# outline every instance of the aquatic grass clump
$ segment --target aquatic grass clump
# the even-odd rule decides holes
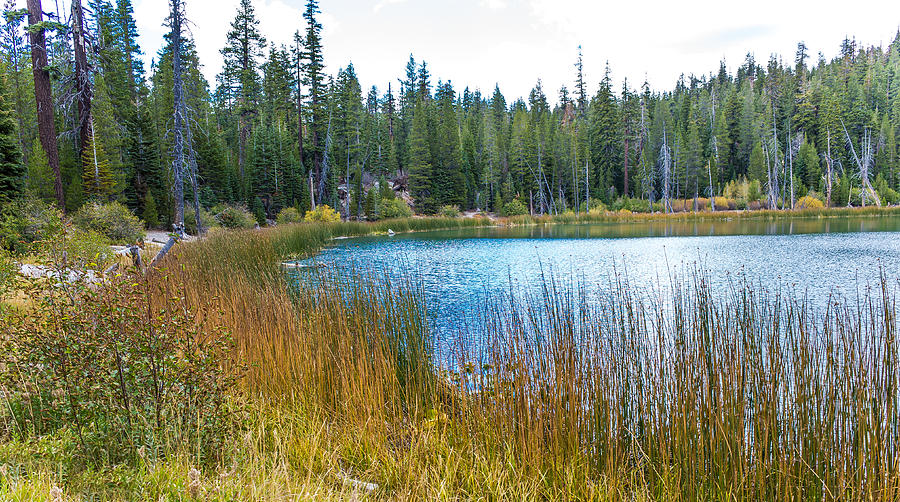
[[[696,273],[653,295],[641,294],[621,276],[600,303],[589,301],[582,288],[562,288],[550,278],[539,298],[509,297],[488,302],[472,336],[482,341],[462,344],[457,354],[460,369],[453,373],[459,392],[465,395],[471,428],[502,438],[514,447],[518,459],[555,483],[563,483],[561,467],[580,462],[579,478],[585,483],[597,478],[637,479],[653,498],[767,500],[791,498],[822,500],[895,499],[900,493],[898,361],[895,296],[886,278],[852,302],[835,298],[825,312],[817,312],[806,301],[744,281],[735,283],[728,291],[714,291],[701,273]]]

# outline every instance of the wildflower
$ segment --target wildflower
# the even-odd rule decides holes
[[[191,468],[188,474],[189,482],[188,486],[189,492],[192,497],[196,497],[199,495],[200,487],[200,471],[195,468]]]

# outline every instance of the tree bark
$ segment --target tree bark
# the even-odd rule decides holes
[[[174,113],[173,119],[174,125],[173,146],[174,154],[172,172],[173,170],[173,191],[175,202],[174,232],[179,238],[184,228],[184,176],[186,161],[185,155],[184,134],[186,107],[184,99],[184,92],[182,66],[182,0],[170,0],[171,6],[173,65],[173,91]]]
[[[74,70],[76,98],[78,114],[79,148],[79,157],[86,148],[93,134],[92,127],[91,107],[92,99],[92,89],[90,84],[89,65],[87,57],[83,18],[82,0],[72,0],[72,23],[75,64]]]
[[[44,28],[35,26],[43,22],[43,15],[41,0],[27,0],[27,5],[29,21],[29,36],[31,47],[31,52],[39,137],[48,159],[48,163],[54,174],[54,188],[58,206],[60,210],[65,211],[65,197],[63,191],[59,159],[51,86],[47,55]]]

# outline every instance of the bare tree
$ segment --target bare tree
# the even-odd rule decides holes
[[[796,198],[794,182],[793,163],[793,159],[798,153],[803,140],[803,134],[798,132],[798,133],[790,142],[787,150],[788,156],[788,174],[790,178],[790,206],[793,210],[796,202]],[[790,125],[787,129],[790,130]]]
[[[187,114],[184,91],[182,56],[182,37],[184,21],[184,4],[182,0],[169,0],[170,6],[170,16],[168,20],[171,30],[171,40],[173,56],[173,128],[171,132],[173,138],[172,185],[175,207],[173,234],[151,263],[151,267],[164,257],[177,241],[184,237],[184,182],[186,170],[189,166],[188,155],[190,147],[186,145],[188,133]],[[199,210],[196,215],[199,221]]]
[[[861,141],[861,158],[857,153],[850,136],[842,121],[840,122],[845,133],[846,141],[854,160],[857,165],[857,175],[860,180],[861,200],[864,208],[870,195],[878,207],[882,205],[880,199],[870,181],[870,171],[874,164],[874,150],[871,132],[868,127],[864,128],[863,137]]]
[[[72,17],[71,21],[74,52],[75,59],[74,64],[74,98],[77,105],[78,117],[76,127],[79,137],[78,149],[80,154],[88,147],[88,143],[93,135],[93,124],[91,106],[93,96],[90,79],[90,67],[87,57],[87,38],[84,25],[82,4],[81,0],[73,0],[71,5]]]
[[[834,173],[834,168],[835,164],[839,164],[839,162],[832,158],[831,152],[830,129],[826,129],[827,145],[825,155],[826,171],[825,175],[826,195],[826,207],[831,207],[832,203],[832,196]]]
[[[29,23],[28,31],[30,39],[35,98],[37,111],[37,118],[40,141],[48,159],[48,163],[54,174],[54,186],[57,203],[61,211],[65,211],[65,199],[62,184],[52,95],[46,45],[45,28],[41,0],[27,0]]]
[[[663,186],[661,196],[663,203],[663,210],[667,213],[672,212],[672,208],[670,200],[671,182],[672,158],[671,153],[667,141],[667,133],[664,126],[663,133],[663,143],[661,147],[658,159],[658,163]]]

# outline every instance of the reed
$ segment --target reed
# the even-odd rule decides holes
[[[313,461],[311,483],[328,485],[336,470],[379,483],[384,494],[400,498],[437,498],[727,500],[894,500],[900,497],[900,366],[896,334],[896,287],[887,277],[856,299],[836,298],[821,312],[792,292],[766,289],[751,282],[736,283],[726,290],[714,290],[699,271],[674,280],[669,288],[642,292],[620,275],[603,298],[588,298],[585,288],[564,286],[549,277],[540,296],[510,295],[487,300],[477,321],[460,333],[450,364],[436,358],[421,287],[413,280],[397,281],[334,267],[318,270],[311,280],[292,285],[277,264],[287,256],[311,254],[333,236],[478,223],[464,220],[407,220],[380,224],[299,225],[264,231],[221,234],[187,246],[167,260],[154,280],[171,282],[191,303],[216,305],[210,311],[234,336],[237,357],[250,368],[245,391],[262,416],[259,437],[279,436],[279,441],[245,441],[240,456],[281,458],[290,466],[305,466],[305,459],[284,460],[279,442],[296,442]],[[314,431],[284,424],[322,424]]]

